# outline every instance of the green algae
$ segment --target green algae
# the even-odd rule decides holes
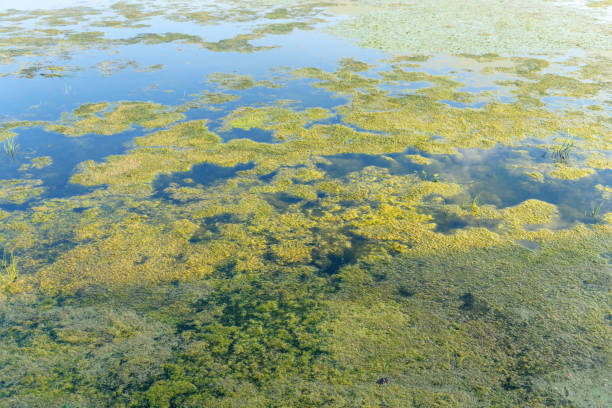
[[[90,354],[80,363],[90,380],[79,375],[48,378],[48,385],[80,383],[79,391],[67,400],[94,402],[110,393],[106,384],[132,384],[114,397],[161,404],[171,394],[175,403],[194,404],[212,400],[218,405],[247,400],[254,406],[266,406],[273,399],[292,406],[398,403],[411,400],[413,405],[469,405],[475,401],[534,405],[549,399],[563,401],[564,395],[546,382],[535,391],[528,386],[547,372],[562,369],[573,372],[596,358],[583,347],[604,347],[603,302],[593,300],[588,314],[581,305],[586,298],[602,299],[604,264],[597,254],[610,250],[607,227],[561,231],[520,232],[539,242],[542,251],[529,254],[504,240],[516,237],[516,230],[506,238],[487,233],[476,250],[471,242],[484,231],[475,230],[452,237],[411,228],[412,234],[426,233],[427,238],[414,240],[410,255],[384,255],[377,240],[333,276],[319,275],[313,267],[298,264],[319,261],[317,248],[337,242],[330,255],[356,250],[346,234],[347,224],[371,234],[398,230],[389,236],[388,251],[395,247],[395,240],[406,240],[405,225],[421,225],[422,220],[403,217],[390,227],[388,214],[402,210],[408,216],[415,204],[433,192],[456,194],[456,188],[420,181],[412,176],[391,176],[373,168],[338,182],[313,169],[285,169],[269,185],[247,178],[201,191],[200,199],[181,209],[152,201],[108,202],[104,196],[74,199],[35,211],[52,215],[44,223],[60,223],[79,232],[83,243],[64,252],[41,276],[43,289],[68,293],[97,284],[106,291],[149,281],[180,279],[181,283],[151,287],[125,297],[117,310],[117,300],[80,311],[78,297],[66,306],[51,305],[42,325],[21,328],[21,336],[40,350],[59,350],[41,364],[59,367],[71,365],[63,356]],[[323,213],[295,212],[280,214],[264,200],[273,190],[286,191],[293,185],[313,182],[332,195],[320,199]],[[26,380],[35,367],[31,361],[5,396],[33,401],[66,397],[65,393],[46,393],[46,382]],[[528,202],[503,212],[519,231],[524,222],[547,222],[555,209],[545,203]],[[9,361],[29,361],[30,347],[16,341],[5,330],[0,335],[13,356]],[[72,206],[91,205],[101,198],[111,205],[79,217],[61,215]],[[124,355],[124,367],[108,370],[109,352]],[[587,334],[562,335],[577,320],[590,328]],[[209,219],[216,212],[234,215],[210,225],[197,220]],[[391,378],[391,386],[381,389],[375,381],[382,376]],[[544,300],[535,295],[544,289],[559,294]],[[339,207],[336,203],[349,198],[357,202],[352,207]],[[447,252],[437,239],[460,245]],[[33,305],[18,308],[28,316],[36,312]],[[568,276],[561,271],[568,267],[580,272],[578,276]],[[268,248],[261,235],[279,240]],[[197,226],[211,233],[211,239],[204,239]],[[233,266],[224,266],[227,259],[239,259]],[[84,274],[70,274],[76,264]],[[151,351],[143,361],[142,346]],[[203,266],[218,261],[218,269]],[[131,208],[138,208],[143,215],[133,215]],[[583,281],[592,282],[593,288],[584,288]],[[151,211],[159,214],[152,218],[143,216]],[[150,274],[164,270],[171,275]],[[557,336],[541,335],[550,330]],[[194,274],[204,281],[192,281]]]
[[[251,42],[271,35],[290,34],[294,29],[311,30],[315,24],[323,20],[314,17],[320,12],[313,11],[324,4],[295,4],[288,8],[288,19],[293,21],[264,24],[254,28],[249,32],[214,41],[206,41],[200,36],[179,32],[162,34],[146,32],[140,32],[130,37],[122,36],[110,38],[100,31],[84,31],[77,25],[86,19],[104,14],[103,19],[87,21],[91,26],[123,30],[141,30],[150,27],[149,20],[154,17],[182,23],[191,22],[204,25],[212,25],[224,22],[235,21],[243,23],[257,21],[261,12],[253,12],[250,8],[259,6],[259,11],[267,11],[267,4],[256,5],[249,2],[249,9],[241,7],[223,12],[219,9],[208,11],[202,11],[192,5],[182,5],[179,10],[164,3],[156,4],[149,3],[144,9],[142,4],[120,2],[105,10],[79,7],[56,10],[38,10],[20,15],[16,14],[7,20],[20,22],[38,18],[40,23],[49,28],[31,29],[16,28],[19,35],[0,38],[0,59],[3,63],[12,64],[16,57],[34,58],[52,55],[66,57],[88,49],[104,49],[113,50],[125,45],[143,44],[152,45],[166,43],[182,43],[196,45],[215,52],[234,52],[249,53],[268,50],[276,46],[255,46]],[[19,72],[6,75],[20,75],[31,79],[40,70],[34,62]],[[67,75],[53,70],[40,72],[47,77],[56,77]],[[15,30],[6,29],[6,33],[14,34]],[[81,69],[85,67],[69,67],[73,70]]]
[[[76,137],[92,133],[106,135],[111,135],[123,132],[130,129],[134,125],[150,129],[164,127],[185,118],[184,114],[155,103],[145,102],[121,102],[114,104],[113,109],[107,111],[100,116],[95,114],[108,109],[109,103],[104,102],[95,104],[85,104],[76,109],[73,117],[68,116],[58,124],[47,124],[46,130],[61,133],[67,136]]]
[[[283,107],[281,103],[280,105],[269,107],[247,108],[240,108],[224,119],[224,125],[221,131],[227,131],[233,128],[248,130],[252,128],[274,131],[275,138],[283,140],[296,136],[302,131],[307,124],[329,118],[331,115],[328,110],[321,108],[309,108],[301,112],[297,112]]]
[[[205,104],[219,105],[235,101],[241,98],[239,95],[223,93],[215,93],[206,91],[202,97],[198,99],[200,101]]]
[[[612,1],[610,0],[591,0],[586,4],[590,7],[608,7],[612,6]]]
[[[477,147],[480,155],[500,143],[522,149],[563,132],[577,139],[568,169],[607,169],[608,125],[601,117],[570,111],[557,112],[522,102],[504,103],[465,91],[455,77],[416,73],[395,66],[372,79],[369,64],[345,58],[335,73],[307,67],[293,72],[295,78],[314,78],[313,85],[349,99],[334,112],[321,108],[297,108],[287,103],[241,107],[223,116],[220,131],[259,129],[273,133],[277,143],[260,143],[244,139],[223,142],[204,119],[180,122],[191,105],[172,107],[140,102],[85,104],[49,128],[72,136],[86,132],[113,135],[139,125],[145,128],[172,127],[138,136],[127,153],[82,163],[70,181],[99,189],[81,196],[48,199],[23,210],[0,211],[0,246],[18,258],[19,276],[0,290],[0,358],[7,363],[0,370],[0,399],[9,406],[103,406],[113,404],[120,406],[565,406],[606,406],[605,375],[610,366],[608,337],[609,299],[610,212],[596,225],[560,229],[557,206],[534,198],[507,207],[489,204],[444,173],[441,179],[368,167],[336,178],[322,166],[343,153],[377,155],[422,150],[406,157],[420,166],[436,166],[451,159],[474,159],[463,149]],[[251,164],[253,168],[203,186],[194,175],[170,177],[203,163],[225,166]],[[581,83],[559,84],[556,77],[542,92],[533,88],[526,93],[535,100],[558,91],[581,96]],[[545,62],[519,60],[508,73],[535,81]],[[416,81],[430,82],[430,87],[394,95],[380,87]],[[536,166],[533,158],[523,158],[541,180],[563,165]],[[242,96],[237,94],[204,94],[203,103],[227,103]],[[443,232],[436,211],[456,218],[460,226]],[[457,108],[441,101],[488,101],[484,108]],[[146,9],[131,7],[122,12],[137,20],[151,17]],[[233,18],[249,20],[254,15],[238,7]],[[187,18],[208,25],[208,14]],[[529,250],[515,242],[532,242],[539,250]],[[341,124],[326,124],[335,112]],[[225,76],[230,85],[240,75]]]
[[[595,173],[595,171],[591,168],[581,168],[572,166],[568,166],[564,164],[557,164],[548,174],[552,177],[560,179],[569,180],[574,180],[582,178],[587,177]]]
[[[0,131],[0,141],[3,141],[8,140],[18,135],[14,132],[5,128],[1,128]]]
[[[94,103],[84,104],[80,106],[74,111],[74,115],[78,117],[86,116],[103,111],[104,111],[110,107],[110,103],[106,102],[100,103]]]
[[[252,76],[248,75],[230,74],[217,72],[209,75],[207,80],[222,89],[237,90],[244,90],[256,87],[268,87],[272,88],[280,86],[270,81],[255,81]]]
[[[255,30],[254,34],[266,34],[281,35],[288,34],[292,33],[295,29],[304,30],[312,30],[313,28],[310,23],[304,22],[293,22],[289,23],[277,23],[265,25],[264,27]]]
[[[600,91],[608,86],[604,83],[588,83],[574,78],[562,76],[555,74],[546,74],[533,77],[536,82],[528,82],[518,81],[513,84],[520,88],[516,91],[522,96],[531,96],[554,95],[570,96],[578,98],[596,95]]]
[[[575,7],[559,7],[553,2],[538,2],[516,1],[511,3],[500,1],[471,1],[469,7],[452,1],[440,0],[427,2],[409,1],[400,3],[387,1],[377,2],[368,0],[360,2],[340,1],[335,9],[338,14],[348,15],[353,18],[341,21],[329,29],[333,34],[356,39],[361,46],[379,49],[394,55],[406,55],[423,54],[428,55],[465,53],[479,55],[490,53],[515,56],[545,53],[561,53],[577,48],[605,52],[610,35],[605,26],[605,22],[596,18],[594,13],[587,9]],[[508,24],[509,20],[520,21],[520,24]],[[440,21],[449,22],[441,25]]]
[[[346,67],[351,66],[354,71],[369,69],[369,65],[347,60],[340,64],[345,67],[334,73],[325,72],[315,68],[305,68],[289,73],[295,78],[315,78],[314,87],[322,87],[341,94],[348,93],[351,99],[349,104],[337,108],[345,123],[359,126],[365,132],[338,125],[308,124],[330,117],[330,113],[321,108],[311,108],[301,112],[292,110],[282,101],[275,106],[251,107],[239,108],[224,118],[223,133],[235,128],[249,130],[255,128],[273,132],[274,136],[283,143],[274,145],[243,140],[233,140],[227,143],[205,144],[206,152],[197,148],[189,152],[181,151],[171,146],[155,151],[134,150],[140,157],[131,162],[126,158],[124,171],[115,157],[118,174],[127,174],[127,168],[137,173],[140,162],[156,155],[174,163],[167,168],[185,169],[189,162],[195,164],[202,161],[221,166],[234,166],[251,162],[255,164],[254,172],[261,174],[275,170],[284,165],[313,164],[323,155],[347,153],[379,154],[400,152],[410,146],[435,154],[457,154],[457,148],[492,148],[498,143],[514,145],[527,138],[545,139],[556,132],[565,132],[583,141],[579,146],[593,146],[602,149],[610,149],[609,144],[600,137],[607,132],[606,124],[598,117],[588,116],[579,112],[566,112],[562,114],[518,102],[508,103],[490,102],[480,109],[467,109],[451,106],[439,100],[445,98],[466,101],[474,100],[472,94],[456,91],[462,85],[448,77],[405,71],[397,67],[380,73],[385,84],[400,81],[428,81],[432,86],[416,90],[413,95],[397,96],[371,88],[381,81],[355,74]],[[216,73],[208,79],[222,88],[241,90],[261,85],[249,76]],[[90,176],[99,168],[91,163],[82,168],[76,180],[88,179],[88,185],[113,184],[112,177],[102,176],[97,183]],[[534,175],[539,180],[542,169],[552,177],[569,179],[563,166],[540,168]],[[155,175],[149,172],[143,179],[133,175],[135,182],[148,180]],[[582,170],[581,177],[591,174],[592,170]],[[603,164],[591,158],[588,165]],[[100,118],[94,115],[93,120],[96,125]],[[118,180],[125,185],[126,180],[121,176]],[[343,77],[347,72],[351,73],[350,78]],[[227,100],[223,96],[219,102]]]
[[[22,165],[19,169],[22,171],[26,171],[30,169],[35,169],[39,170],[49,166],[54,162],[50,156],[42,156],[40,157],[36,157],[32,159],[31,158],[31,163],[26,163]]]
[[[100,164],[89,161],[81,164],[78,172],[71,178],[72,182],[88,185],[111,184],[117,186],[122,186],[134,184],[150,183],[159,174],[188,170],[193,164],[204,160],[208,149],[220,141],[218,136],[208,131],[205,121],[191,121],[178,124],[168,130],[160,131],[135,139],[136,145],[140,147],[125,155],[108,157],[106,162]]]
[[[337,125],[305,125],[330,114],[324,110],[293,110],[283,105],[238,109],[224,119],[228,127],[257,127],[274,131],[287,127],[288,139],[276,145],[240,140],[225,142],[208,130],[206,121],[190,121],[135,139],[135,149],[100,164],[86,164],[72,179],[87,185],[103,183],[116,186],[84,196],[44,203],[27,213],[7,215],[0,245],[18,252],[24,273],[10,287],[15,294],[39,289],[48,296],[58,294],[78,302],[78,293],[121,293],[145,285],[147,304],[134,306],[139,314],[129,323],[74,327],[81,318],[50,320],[59,313],[72,313],[72,306],[52,306],[44,325],[53,335],[35,327],[23,327],[23,335],[43,353],[59,350],[40,363],[46,367],[70,367],[65,355],[90,355],[80,363],[90,380],[78,374],[37,380],[27,376],[36,369],[28,349],[3,330],[0,335],[13,356],[10,364],[28,361],[26,371],[1,397],[37,403],[64,400],[92,404],[112,394],[121,401],[164,406],[170,397],[176,404],[230,404],[247,400],[251,406],[268,406],[272,400],[291,406],[401,404],[437,406],[470,405],[474,403],[533,405],[566,398],[542,375],[560,369],[577,370],[593,356],[583,352],[584,340],[592,348],[603,347],[603,302],[592,300],[592,314],[585,315],[582,302],[604,292],[583,292],[580,284],[567,286],[563,267],[582,271],[576,282],[587,280],[600,289],[605,266],[599,254],[608,251],[610,231],[607,226],[556,231],[527,227],[554,222],[558,210],[550,204],[532,199],[510,209],[478,205],[470,212],[455,208],[449,200],[463,193],[462,187],[454,183],[426,181],[415,175],[394,175],[373,167],[337,180],[312,166],[320,154],[404,151],[408,141]],[[126,186],[150,184],[159,174],[183,171],[200,162],[230,165],[252,161],[263,171],[278,170],[267,183],[248,172],[209,187],[171,185],[165,192],[185,204],[179,207],[147,195],[140,197]],[[435,231],[436,220],[420,210],[438,205],[461,216],[503,219],[503,229],[467,228],[446,235]],[[551,286],[576,288],[568,298],[545,301],[521,290],[548,290]],[[588,339],[567,335],[567,325],[579,320],[589,327]],[[528,254],[512,243],[519,238],[538,242],[542,251]],[[68,238],[75,243],[49,255],[43,249]],[[79,382],[77,395],[47,389]],[[113,352],[123,355],[124,368],[107,368]],[[95,313],[105,316],[117,309],[100,302]],[[560,344],[541,334],[549,330],[564,338]],[[389,377],[392,384],[384,389],[375,383],[380,377]],[[536,380],[544,382],[535,390],[529,385]],[[568,314],[559,316],[559,301]],[[146,346],[150,353],[143,359],[141,349]],[[89,207],[81,214],[72,208]]]
[[[42,187],[42,180],[16,179],[12,179],[10,180],[0,180],[0,204],[22,204],[30,200],[41,196],[44,192],[46,188]]]
[[[557,214],[557,210],[554,205],[537,200],[528,200],[515,207],[505,209],[501,214],[515,225],[534,224],[545,224],[550,223]]]
[[[416,164],[425,165],[429,165],[433,161],[429,158],[419,155],[412,154],[410,155],[406,155],[406,157]]]

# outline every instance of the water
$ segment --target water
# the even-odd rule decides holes
[[[369,14],[372,22],[408,18],[419,4],[370,7],[368,0],[347,8],[305,3],[228,1],[221,4],[206,2],[138,3],[85,2],[92,9],[62,9],[0,13],[0,145],[0,407],[367,406],[609,406],[609,353],[612,187],[609,60],[598,37],[572,24],[577,40],[565,45],[563,36],[542,44],[564,9],[592,19],[591,7],[554,9],[544,25],[537,7],[525,11],[525,42],[486,40],[489,26],[483,21],[479,43],[460,45],[431,38],[431,48],[409,53],[428,33],[406,32],[400,40],[377,35],[378,26],[367,24],[355,40],[350,24]],[[444,28],[464,39],[462,15]],[[495,44],[500,55],[466,55],[474,46],[489,50]],[[484,16],[495,12],[498,2],[476,7]],[[104,33],[85,39],[76,36],[90,30]],[[454,7],[439,0],[441,12]]]

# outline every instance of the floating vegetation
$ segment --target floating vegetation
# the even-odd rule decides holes
[[[45,188],[40,186],[43,184],[41,180],[19,179],[11,179],[9,180],[0,180],[0,205],[7,204],[14,204],[19,205],[24,203],[43,194]]]
[[[360,45],[383,50],[394,55],[426,55],[467,53],[477,55],[490,54],[530,55],[542,53],[562,53],[576,47],[587,50],[605,50],[611,34],[605,31],[605,22],[594,17],[594,13],[579,7],[557,7],[556,3],[544,2],[535,4],[523,0],[511,2],[474,0],[468,8],[450,0],[438,0],[426,2],[408,1],[401,3],[382,3],[371,0],[365,0],[344,11],[341,6],[337,9],[339,13],[345,12],[350,14],[352,18],[344,20],[329,28],[329,32],[351,38],[357,38]],[[508,19],[522,22],[514,25],[507,23]],[[441,20],[450,24],[439,24]]]
[[[158,2],[121,1],[109,7],[0,12],[0,59],[3,85],[19,94],[6,108],[0,129],[1,143],[20,141],[19,163],[0,160],[0,406],[269,407],[335,407],[610,406],[609,302],[612,237],[610,151],[608,31],[588,8],[564,4],[472,0],[467,6],[450,2],[296,1]],[[337,31],[387,53],[365,50],[328,35]]]
[[[241,97],[238,95],[223,93],[213,93],[208,91],[198,100],[205,104],[219,105],[238,100]]]
[[[120,102],[114,105],[112,109],[100,115],[95,114],[108,108],[109,104],[105,102],[96,104],[86,104],[74,110],[74,117],[68,116],[58,124],[48,124],[45,130],[61,133],[67,136],[76,137],[91,134],[112,135],[132,129],[133,125],[151,129],[163,127],[185,118],[184,114],[155,103],[145,102]]]
[[[228,74],[217,72],[218,73],[213,73],[208,76],[208,81],[223,89],[236,90],[244,90],[256,87],[265,87],[274,88],[280,86],[270,81],[256,81],[249,75]]]
[[[557,164],[553,170],[549,171],[549,175],[555,178],[567,180],[574,180],[589,176],[595,173],[595,170],[591,168],[581,168],[570,166],[563,164]]]
[[[31,169],[35,169],[39,170],[47,167],[54,163],[50,156],[43,156],[41,157],[36,157],[32,159],[31,158],[31,163],[27,164],[27,163],[22,165],[19,169],[25,171]]]

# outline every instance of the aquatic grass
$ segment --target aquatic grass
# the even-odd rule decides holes
[[[585,211],[584,215],[591,223],[596,224],[600,224],[603,222],[603,218],[601,212],[601,208],[602,210],[603,203],[600,203],[598,206]]]
[[[571,139],[566,139],[560,144],[552,147],[552,157],[554,162],[559,163],[567,164],[570,160],[571,153],[575,150],[576,146],[575,141]]]
[[[475,195],[472,201],[470,208],[472,213],[476,213],[478,210],[479,208],[478,201],[479,203],[480,193],[479,193]]]
[[[19,150],[19,145],[15,143],[15,139],[14,137],[4,141],[3,146],[3,150],[6,155],[12,160],[15,161],[17,157]]]
[[[17,261],[15,257],[12,253],[8,253],[4,250],[0,259],[0,286],[4,286],[15,282],[18,276],[18,272]]]

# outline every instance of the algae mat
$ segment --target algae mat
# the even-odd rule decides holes
[[[0,10],[0,178],[0,407],[610,407],[610,374],[612,370],[612,61],[609,54],[611,5],[605,1],[278,1],[63,1],[51,6],[35,0]]]

